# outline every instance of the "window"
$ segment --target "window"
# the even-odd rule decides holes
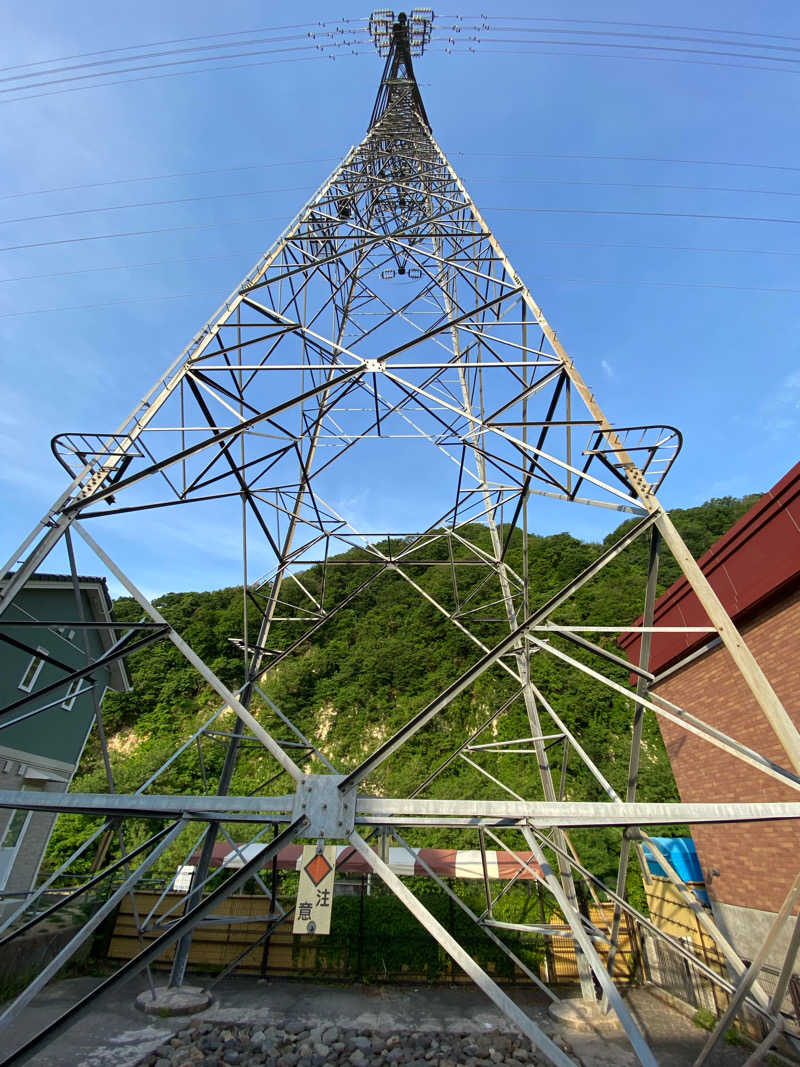
[[[12,812],[11,818],[7,826],[6,830],[0,843],[0,848],[16,848],[29,817],[29,811],[22,809],[17,809]]]
[[[16,849],[19,844],[24,831],[32,813],[25,809],[15,809],[11,813],[8,823],[0,836],[0,849]],[[32,780],[24,780],[21,787],[25,791],[43,791],[45,787],[45,781],[34,779]]]
[[[5,811],[0,820],[0,891],[6,886],[9,877],[16,862],[34,813],[25,809],[17,809],[8,813],[7,821],[2,822],[6,817]],[[41,779],[26,780],[22,784],[22,789],[40,791],[45,790],[46,782]]]
[[[81,679],[73,679],[69,684],[64,699],[61,703],[61,707],[68,711],[72,710],[74,704],[77,696],[81,691]]]
[[[38,656],[33,656],[29,662],[18,686],[19,689],[25,692],[31,692],[36,682],[44,662],[44,660]],[[49,654],[47,649],[39,646],[37,652],[47,655]]]

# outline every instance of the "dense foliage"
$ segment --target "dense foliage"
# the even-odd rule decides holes
[[[266,674],[262,691],[341,769],[351,768],[483,655],[481,649],[420,594],[419,590],[459,615],[487,648],[508,632],[497,582],[487,582],[475,553],[492,549],[488,529],[475,525],[464,531],[465,541],[443,539],[424,549],[426,561],[435,554],[443,566],[415,565],[412,551],[403,577],[379,565],[367,550],[347,552],[329,572],[324,590],[319,567],[300,574],[303,586],[330,611],[361,583],[365,588]],[[219,707],[219,700],[169,642],[164,641],[128,657],[133,692],[107,695],[103,709],[117,790],[135,791]],[[377,795],[409,796],[461,741],[508,704],[476,740],[481,743],[529,736],[528,718],[514,680],[501,664],[493,666],[371,776],[366,789]],[[630,742],[631,703],[540,650],[530,657],[533,681],[617,790],[624,791]],[[228,686],[237,689],[243,681],[242,651],[229,639],[242,636],[243,590],[236,588],[204,593],[168,593],[155,601],[160,611]],[[634,620],[641,613],[648,552],[648,537],[641,537],[555,611],[559,623],[605,625]],[[547,601],[631,526],[632,520],[612,532],[601,547],[566,534],[528,538],[531,609]],[[153,792],[214,792],[224,753],[224,738],[207,737],[187,748],[153,784]],[[672,512],[672,517],[693,554],[698,557],[748,509],[755,497],[716,499],[696,508]],[[674,782],[655,719],[647,712],[639,797],[655,801],[677,799]],[[274,765],[259,745],[244,745],[230,792],[288,792],[287,777],[274,777]],[[455,760],[423,795],[502,798],[500,788],[463,760]],[[269,641],[270,649],[286,649],[306,627],[310,603],[298,582],[285,582],[280,607]],[[535,759],[525,754],[471,756],[527,799],[542,796]],[[575,833],[574,842],[587,866],[602,876],[612,876],[618,832]],[[601,799],[604,794],[581,760],[571,753],[564,779],[568,799]],[[72,789],[93,792],[107,788],[99,742],[91,739]],[[60,818],[50,848],[49,863],[64,859],[84,834],[89,821],[80,816]],[[476,847],[476,843],[442,830],[411,833],[412,844]],[[276,736],[288,739],[290,734],[260,694],[254,695],[252,709]],[[249,639],[256,641],[258,611],[268,591],[263,588],[248,595]],[[672,557],[662,550],[658,589],[667,588],[680,574]],[[511,535],[506,559],[514,572],[523,566],[522,535]],[[593,654],[552,637],[552,645],[595,667]],[[114,605],[119,619],[139,619],[140,608],[125,597]],[[212,728],[225,733],[233,725],[233,713],[224,710]],[[182,860],[177,845],[162,860],[164,874]],[[540,702],[543,734],[560,732]],[[618,652],[613,635],[591,635],[598,643]],[[621,666],[605,672],[627,685],[628,672]],[[549,750],[559,782],[561,745]],[[142,839],[153,829],[142,823],[132,834]]]

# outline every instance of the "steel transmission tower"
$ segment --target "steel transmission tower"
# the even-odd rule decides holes
[[[108,831],[117,836],[124,881],[94,917],[101,922],[174,841],[197,828],[203,839],[195,885],[157,938],[97,991],[144,969],[176,945],[170,984],[183,983],[192,930],[294,839],[349,844],[552,1064],[571,1062],[469,955],[402,882],[368,840],[442,826],[484,855],[497,844],[519,855],[520,869],[533,871],[568,925],[577,950],[583,998],[616,1011],[641,1064],[656,1062],[613,981],[622,916],[673,943],[627,902],[625,888],[631,853],[656,825],[800,817],[800,804],[653,804],[637,799],[644,714],[648,709],[795,789],[800,787],[800,737],[655,495],[680,446],[679,433],[668,427],[613,427],[434,138],[412,67],[430,37],[432,13],[418,9],[409,17],[376,11],[370,28],[385,65],[367,132],[118,430],[59,435],[52,447],[73,481],[3,570],[2,639],[35,654],[12,604],[54,550],[65,547],[76,582],[75,539],[141,606],[142,622],[118,624],[113,649],[78,670],[67,669],[48,689],[19,698],[0,712],[0,728],[53,706],[73,682],[153,641],[172,641],[219,698],[220,708],[134,795],[116,792],[98,704],[95,708],[110,786],[103,795],[0,792],[0,813],[20,809],[101,814],[106,821],[79,853]],[[379,727],[374,744],[337,768],[312,728],[292,723],[266,692],[270,677],[316,633],[382,583],[407,587],[474,646],[475,661],[390,735]],[[107,517],[179,511],[194,506],[236,516],[241,523],[245,675],[235,693],[193,651],[95,538]],[[787,755],[783,768],[650,691],[649,654],[660,549],[671,552],[706,611],[709,633],[721,639]],[[555,502],[615,509],[634,521],[556,594],[544,594],[529,572],[528,534],[536,530],[536,509]],[[627,791],[619,794],[562,716],[540,665],[553,662],[630,701],[631,743]],[[649,570],[641,591],[641,654],[634,689],[618,682],[621,659],[596,635],[630,631],[632,619],[578,627],[563,622],[570,599],[640,538],[649,541]],[[442,504],[425,529],[375,531],[333,505],[335,477],[384,488],[412,449],[426,448]],[[452,729],[448,754],[407,797],[370,796],[386,761],[402,761],[408,742],[488,677],[506,694],[465,735]],[[219,714],[235,711],[220,776],[193,795],[161,795],[158,778],[189,746],[219,734]],[[570,827],[624,827],[616,885],[604,886],[581,863],[569,837]],[[206,889],[215,841],[239,823],[249,836],[280,827],[260,852],[213,890]],[[244,746],[260,745],[274,793],[232,797],[229,790]],[[7,1026],[92,930],[87,927],[0,1016]],[[597,786],[592,799],[565,799],[565,754],[583,763]],[[540,784],[536,796],[520,796],[506,761],[512,752],[536,763]],[[504,945],[486,873],[487,908],[473,919],[535,982],[542,981]],[[614,903],[613,921],[600,930],[579,904],[587,886]],[[449,773],[465,760],[482,774],[488,792],[464,798]],[[160,828],[145,846],[131,847],[125,833],[127,818],[150,819]],[[6,921],[0,945],[36,924],[25,920],[42,889]],[[500,742],[492,729],[512,709],[522,716],[526,736]],[[707,914],[701,920],[739,976],[746,967]],[[90,996],[25,1046],[26,1053],[78,1017]],[[749,1005],[774,1022],[778,1012],[757,984],[749,986]],[[269,573],[254,581],[247,564],[256,544],[274,561]],[[264,938],[286,914],[274,899],[265,918]],[[544,922],[526,928],[542,936],[563,936],[563,927]],[[447,577],[434,591],[419,577],[431,567]],[[71,628],[87,629],[78,598]],[[349,566],[357,577],[344,585],[332,578]],[[702,969],[688,948],[675,942],[671,947]],[[691,891],[671,872],[677,890],[692,902]],[[153,915],[138,917],[143,934],[153,928]],[[605,964],[596,946],[611,942]],[[737,983],[712,975],[730,993]]]

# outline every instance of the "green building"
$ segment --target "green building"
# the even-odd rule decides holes
[[[111,649],[118,636],[110,626],[79,626],[80,616],[70,575],[37,574],[26,584],[4,616],[4,622],[27,624],[6,630],[23,648],[3,643],[0,652],[0,789],[65,792],[70,784],[95,719],[95,700],[101,701],[108,688],[126,692],[131,688],[121,659],[94,669],[89,676],[59,685],[60,678],[87,665],[84,633],[88,636],[88,650],[92,663]],[[0,810],[0,914],[16,905],[34,886],[55,818],[52,814]],[[80,577],[79,582],[83,621],[88,624],[112,623],[112,604],[104,578]]]

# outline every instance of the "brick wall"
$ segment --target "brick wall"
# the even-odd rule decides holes
[[[743,824],[695,825],[691,829],[711,897],[726,904],[777,911],[800,866],[800,828],[795,823],[776,821]],[[724,648],[719,647],[656,687],[656,692],[782,766],[790,767],[779,743]],[[799,801],[798,792],[662,719],[660,724],[683,802],[734,801]],[[800,727],[800,585],[763,610],[740,631],[796,724]],[[719,876],[707,877],[711,868],[719,869]]]

